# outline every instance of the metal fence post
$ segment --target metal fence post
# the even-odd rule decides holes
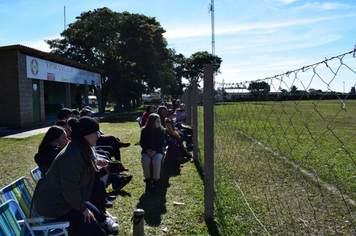
[[[209,222],[214,220],[214,92],[213,85],[214,87],[213,78],[213,64],[204,64],[204,191],[205,213],[205,221]]]

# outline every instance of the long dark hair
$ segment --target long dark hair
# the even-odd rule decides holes
[[[148,117],[146,124],[143,128],[143,129],[151,131],[155,129],[156,127],[155,128],[155,123],[157,119],[160,119],[160,116],[159,115],[155,113],[151,113]],[[160,129],[164,131],[165,130],[162,126],[161,124],[159,129]]]
[[[79,144],[79,145],[81,148],[82,156],[85,162],[90,169],[90,170],[92,174],[99,171],[98,170],[98,169],[94,162],[93,157],[94,153],[95,155],[95,150],[91,147],[88,141],[83,137],[74,137],[73,139],[72,137],[72,142]]]
[[[151,111],[151,107],[152,108],[154,107],[152,105],[148,105],[146,109],[146,112],[151,113],[150,109]]]
[[[52,148],[51,144],[54,140],[59,138],[65,131],[65,129],[59,126],[51,126],[46,133],[40,145],[39,144],[38,153],[41,155],[46,155],[47,152]]]

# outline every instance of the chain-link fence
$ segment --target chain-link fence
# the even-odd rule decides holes
[[[258,235],[356,235],[356,229],[356,181],[356,96],[355,89],[356,77],[355,50],[290,72],[261,80],[241,83],[215,84],[215,98],[217,102],[214,108],[214,166],[215,214],[220,227],[220,231],[227,235],[253,234]],[[203,107],[198,108],[198,129],[200,154],[203,149]],[[204,155],[198,155],[200,163],[204,163]],[[345,84],[350,85],[345,92]]]

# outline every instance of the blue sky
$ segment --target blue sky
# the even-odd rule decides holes
[[[217,82],[233,83],[261,79],[294,70],[352,50],[356,44],[356,1],[352,0],[327,1],[281,0],[215,0],[215,54],[222,58],[221,74],[216,77]],[[187,57],[198,51],[212,51],[211,18],[209,11],[210,0],[182,0],[178,1],[162,0],[135,0],[117,1],[67,0],[61,1],[53,0],[49,1],[39,0],[0,0],[0,46],[20,44],[44,51],[50,51],[44,40],[58,38],[64,27],[64,5],[66,9],[66,24],[73,23],[80,13],[102,7],[107,7],[114,11],[120,12],[125,11],[142,14],[156,18],[167,32],[165,36],[170,46]],[[331,90],[342,91],[345,84],[347,92],[356,82],[355,76],[351,72],[351,76],[340,78],[332,84]],[[315,83],[313,88],[326,90],[324,85]],[[346,62],[355,70],[355,59]]]

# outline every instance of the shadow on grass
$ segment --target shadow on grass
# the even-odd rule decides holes
[[[216,221],[211,221],[213,222],[205,222],[206,224],[210,235],[215,236],[219,236],[221,235],[218,229],[218,225],[217,225]]]
[[[149,193],[145,193],[141,196],[137,205],[137,208],[142,208],[145,212],[144,217],[147,224],[153,226],[159,226],[161,222],[161,215],[166,213],[166,198],[167,190],[170,185],[169,180],[170,177],[180,175],[181,171],[180,169],[175,167],[169,166],[165,166],[163,183],[161,182],[159,187],[159,193],[155,194],[151,192]]]
[[[200,150],[199,148],[198,151],[198,158],[195,158],[195,159],[194,163],[197,170],[201,179],[204,180],[204,173],[203,164],[200,159],[199,156],[201,155]]]
[[[144,193],[140,198],[137,207],[145,210],[145,220],[148,225],[155,226],[159,226],[161,223],[161,216],[166,213],[166,196],[168,187],[170,187],[169,180],[172,176],[177,176],[181,174],[181,171],[179,165],[184,158],[182,158],[173,151],[172,150],[178,151],[174,149],[168,149],[166,157],[164,163],[164,173],[163,181],[160,182],[160,188],[158,194],[148,193]],[[178,161],[173,161],[172,157],[173,158]]]
[[[101,123],[102,122],[119,123],[132,122],[136,121],[137,117],[142,117],[143,111],[144,113],[144,108],[140,108],[142,107],[138,108],[131,108],[133,109],[119,111],[118,115],[108,117],[101,119]]]
[[[198,172],[200,177],[203,181],[204,183],[204,169],[203,164],[200,158],[199,157],[201,154],[200,149],[198,149],[198,158],[195,159],[194,163],[196,168]],[[221,235],[218,229],[218,226],[215,220],[210,222],[208,221],[205,222],[206,224],[210,235],[216,236],[220,236]]]

